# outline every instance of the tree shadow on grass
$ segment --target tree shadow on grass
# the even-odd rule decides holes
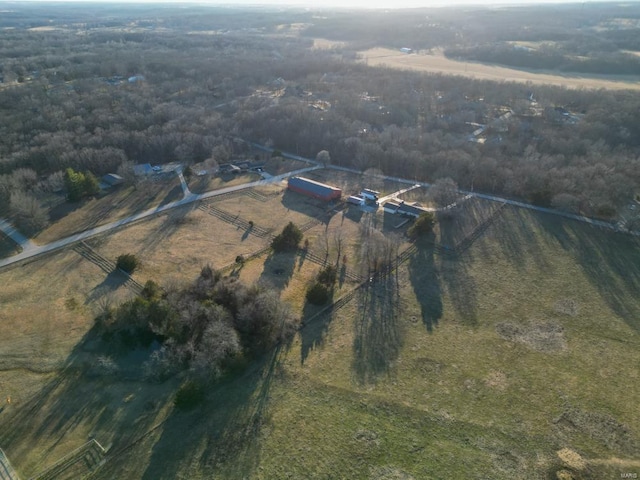
[[[107,353],[94,326],[74,349],[59,372],[52,376],[50,381],[33,396],[16,405],[12,415],[4,416],[0,424],[0,443],[10,450],[14,462],[30,465],[34,470],[30,474],[36,474],[70,452],[55,448],[67,442],[78,446],[79,432],[89,430],[101,444],[106,445],[114,441],[119,445],[126,444],[143,434],[152,424],[159,408],[166,400],[167,386],[124,383],[120,372],[112,369],[114,365],[101,364],[99,358]],[[122,392],[127,392],[127,399],[123,398]],[[151,395],[154,401],[148,401]]]
[[[176,201],[181,200],[184,196],[182,188],[180,184],[179,184],[169,190],[165,196],[160,202],[158,206],[162,206],[170,203]]]
[[[532,216],[540,215],[517,207],[507,206],[488,233],[492,238],[496,239],[508,259],[519,268],[524,268],[528,260],[533,260],[540,269],[548,270],[553,268],[553,263],[544,254],[544,250],[540,236],[535,228],[536,222],[532,220]]]
[[[140,255],[144,253],[151,253],[178,231],[190,222],[195,222],[195,220],[188,215],[197,208],[196,202],[192,203],[170,211],[163,215],[164,219],[159,227],[155,229],[152,235],[147,235],[143,241],[139,245],[136,253]]]
[[[95,286],[89,293],[84,303],[87,305],[96,302],[101,298],[114,292],[124,285],[128,279],[127,275],[119,270],[114,270],[107,275],[102,282]]]
[[[409,260],[409,269],[410,281],[416,298],[420,306],[422,322],[430,333],[437,325],[443,313],[442,295],[439,271],[435,264],[434,254],[435,246],[433,242],[434,238],[433,232],[427,238],[419,239],[416,243],[417,250]]]
[[[469,252],[466,252],[460,256],[450,256],[442,255],[438,275],[442,281],[441,285],[445,287],[453,307],[461,321],[468,325],[477,325],[477,288],[469,268],[472,258]],[[457,229],[452,219],[439,222],[441,243],[446,244],[453,242],[456,234],[451,231]],[[425,257],[422,259],[428,263],[434,260]]]
[[[540,225],[555,239],[561,247],[574,257],[591,283],[600,294],[604,302],[632,328],[640,333],[640,302],[638,294],[640,290],[640,239],[632,236],[601,229],[575,221],[555,218],[548,215],[538,215],[536,217]]]
[[[297,256],[295,252],[288,252],[286,253],[271,253],[264,263],[264,267],[258,282],[271,286],[279,291],[285,290],[294,272]]]
[[[222,381],[209,392],[204,403],[193,410],[185,412],[174,409],[162,427],[162,434],[154,445],[150,460],[142,480],[174,480],[195,467],[202,474],[213,478],[218,474],[232,478],[250,478],[255,472],[260,460],[261,443],[264,436],[264,429],[269,423],[269,406],[273,381],[280,373],[279,365],[283,347],[277,347],[255,362],[244,374]]]
[[[403,342],[401,329],[399,324],[400,306],[398,284],[394,273],[376,279],[375,281],[359,291],[359,309],[355,324],[355,332],[353,345],[354,355],[352,366],[357,383],[368,384],[375,383],[381,375],[389,374],[393,364],[397,359]]]
[[[314,305],[307,301],[303,309],[302,320],[303,327],[299,331],[301,342],[301,364],[303,364],[312,350],[322,345],[331,323],[334,317],[334,312],[331,307],[327,308],[333,300],[331,298],[326,304],[320,306]]]

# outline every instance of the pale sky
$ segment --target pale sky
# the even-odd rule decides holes
[[[130,4],[149,3],[164,4],[178,3],[201,5],[248,6],[246,5],[303,6],[312,8],[335,7],[354,8],[352,7],[383,9],[444,7],[449,6],[463,6],[522,5],[574,3],[590,4],[593,0],[453,0],[449,1],[443,0],[315,0],[202,0],[23,0],[21,1],[48,2],[56,3],[67,2],[108,3]],[[623,3],[636,3],[640,0],[631,0]],[[613,2],[618,0],[600,0],[606,2]]]

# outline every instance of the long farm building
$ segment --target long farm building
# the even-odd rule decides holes
[[[336,199],[340,199],[343,191],[339,188],[321,183],[313,180],[302,177],[291,177],[288,181],[288,189],[295,192],[314,198],[324,201],[330,201]]]

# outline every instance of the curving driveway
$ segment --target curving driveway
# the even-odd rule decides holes
[[[0,260],[0,268],[26,260],[32,257],[60,249],[69,245],[109,231],[131,223],[166,211],[171,209],[209,198],[229,193],[259,186],[277,183],[289,177],[321,168],[319,165],[313,166],[245,184],[233,186],[201,194],[193,194],[188,189],[184,190],[185,196],[180,200],[176,201],[138,213],[122,219],[81,232],[45,245],[37,245],[27,239],[22,235],[6,220],[0,220],[0,229],[23,247],[23,251],[19,254]]]

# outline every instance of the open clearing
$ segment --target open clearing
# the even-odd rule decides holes
[[[141,182],[136,186],[117,188],[103,192],[96,197],[76,203],[65,202],[60,204],[50,212],[51,224],[34,238],[34,242],[38,244],[45,244],[91,228],[118,220],[153,207],[162,205],[182,198],[183,194],[178,178],[173,176],[169,178],[162,178],[156,177],[151,180]]]
[[[441,53],[432,55],[414,54],[408,55],[395,50],[383,48],[373,48],[359,53],[361,60],[371,66],[383,66],[396,69],[410,70],[448,75],[458,75],[483,80],[490,80],[504,82],[515,82],[556,85],[571,88],[597,89],[602,88],[615,90],[628,89],[640,90],[640,77],[632,76],[598,75],[586,76],[578,74],[560,74],[556,72],[544,72],[540,73],[472,62],[455,61],[447,58]]]
[[[262,255],[233,272],[247,282],[265,281],[277,288],[306,323],[292,342],[211,388],[203,405],[188,413],[173,410],[172,399],[180,378],[151,384],[136,377],[103,372],[90,335],[93,316],[107,297],[128,298],[130,290],[70,249],[36,260],[22,268],[0,272],[0,359],[0,398],[11,395],[12,404],[0,406],[0,445],[20,475],[27,478],[93,436],[112,450],[93,479],[321,478],[384,479],[468,478],[557,478],[557,472],[568,471],[576,478],[620,478],[620,473],[636,471],[640,444],[640,419],[638,415],[640,344],[640,246],[637,239],[546,215],[474,199],[438,226],[433,237],[414,247],[397,272],[351,293],[357,282],[349,280],[338,286],[335,296],[350,295],[351,300],[317,317],[320,308],[306,306],[303,297],[305,287],[321,266],[296,254]],[[268,240],[197,208],[181,208],[87,242],[107,259],[132,250],[143,259],[136,281],[192,279],[207,261],[218,267],[233,262],[236,255],[268,245]],[[370,221],[386,232],[393,231],[394,216],[333,212],[330,216],[317,203],[295,194],[270,195],[269,190],[217,199],[213,206],[276,233],[287,220],[306,225],[312,253],[322,254],[322,236],[344,229],[349,268],[356,269],[360,223]],[[443,254],[439,246],[461,244],[470,237],[474,240],[458,255]],[[357,183],[354,179],[322,173],[328,183]],[[334,247],[328,257],[336,260]]]

